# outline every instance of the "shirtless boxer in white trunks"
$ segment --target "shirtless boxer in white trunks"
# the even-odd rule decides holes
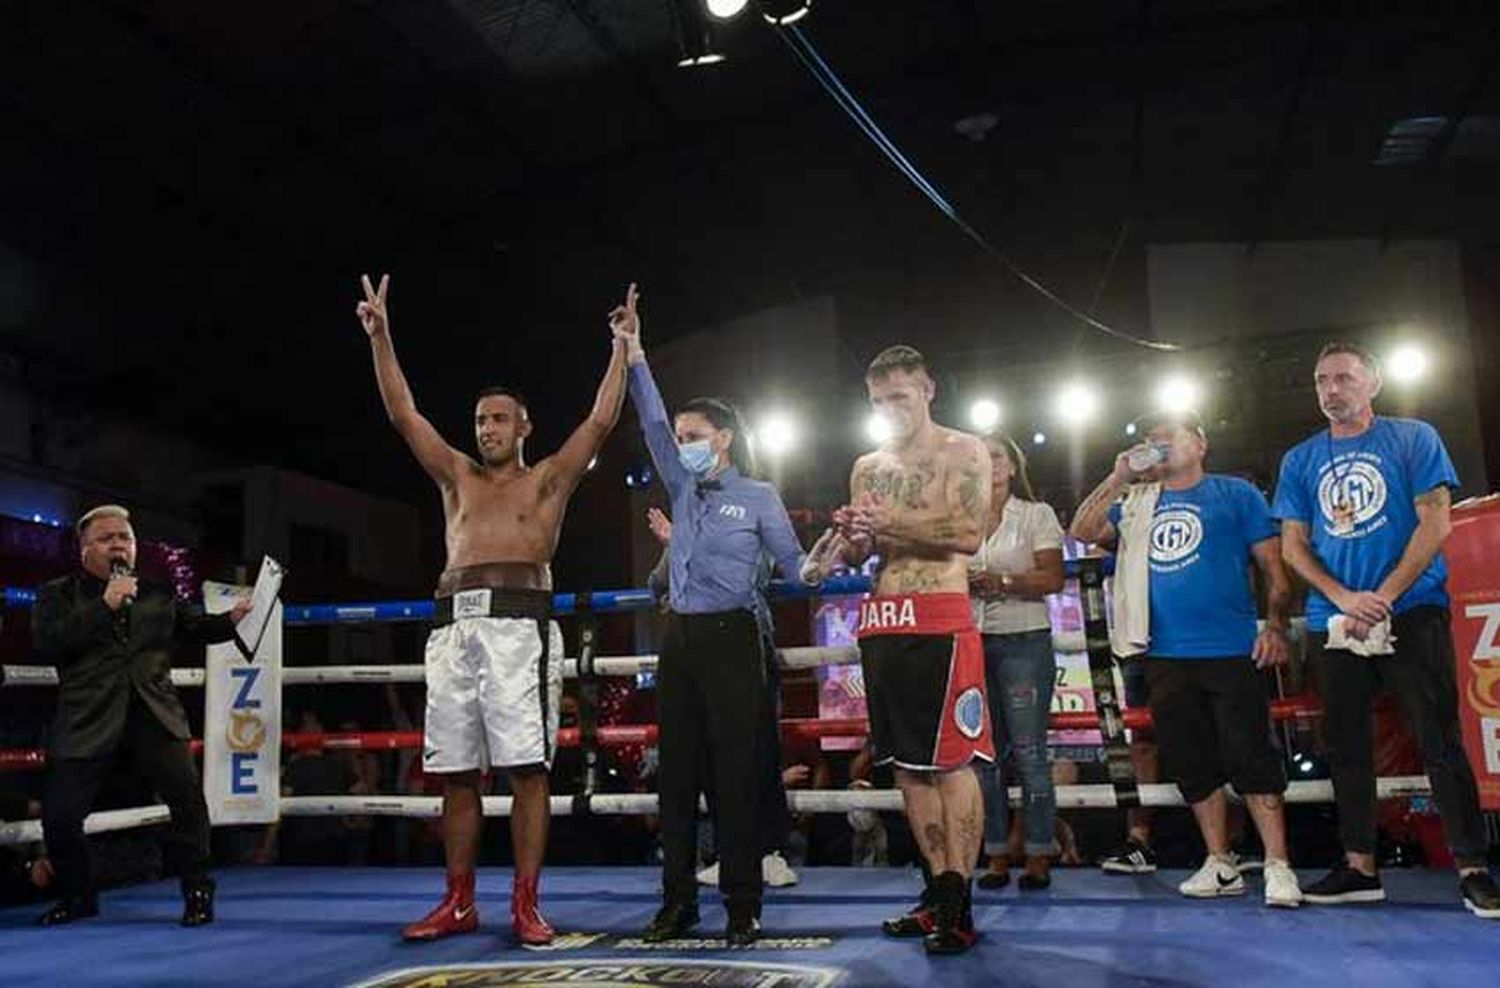
[[[478,929],[474,896],[475,866],[482,825],[480,774],[490,767],[506,770],[514,798],[510,824],[516,869],[512,897],[512,930],[523,944],[545,944],[555,935],[537,907],[537,886],[549,826],[549,771],[555,748],[561,687],[562,633],[551,620],[551,564],[568,500],[619,417],[625,390],[625,345],[617,340],[591,413],[555,454],[532,466],[524,462],[523,445],[532,428],[523,399],[510,389],[489,388],[479,394],[474,413],[478,459],[451,447],[418,410],[392,347],[387,306],[388,276],[382,276],[377,290],[366,275],[357,313],[369,338],[380,394],[390,420],[443,495],[447,565],[438,582],[436,615],[425,656],[427,693],[423,769],[444,779],[443,817],[448,895],[432,913],[403,930],[406,939],[429,940]],[[633,284],[626,303],[634,304]]]

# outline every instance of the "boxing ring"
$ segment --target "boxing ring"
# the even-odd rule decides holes
[[[749,948],[726,950],[719,936],[726,918],[716,890],[702,889],[700,937],[651,946],[637,939],[659,904],[659,870],[646,867],[554,867],[543,870],[541,905],[561,936],[550,948],[524,950],[511,945],[508,928],[509,868],[479,867],[480,932],[427,944],[402,944],[399,929],[441,898],[442,869],[258,866],[220,868],[216,923],[196,930],[179,928],[180,897],[174,880],[103,892],[100,917],[58,929],[37,928],[35,905],[0,910],[0,974],[6,983],[198,985],[698,984],[759,985],[1071,984],[1088,985],[1347,984],[1494,984],[1500,924],[1475,921],[1461,906],[1452,872],[1395,869],[1384,873],[1389,902],[1373,907],[1266,909],[1254,880],[1244,897],[1204,902],[1179,896],[1180,871],[1130,877],[1106,876],[1094,868],[1059,869],[1049,891],[975,890],[974,916],[983,938],[964,956],[928,958],[916,942],[884,938],[879,921],[908,909],[920,890],[921,877],[911,868],[801,867],[799,885],[765,891],[763,940]],[[600,619],[656,605],[648,591],[556,595],[554,614],[576,622],[577,654],[564,659],[564,676],[576,681],[581,726],[560,731],[558,748],[582,748],[584,771],[581,792],[551,797],[554,816],[652,814],[655,793],[598,793],[598,753],[613,746],[654,742],[656,725],[598,725],[593,706],[601,680],[653,670],[655,655],[596,655]],[[1149,725],[1149,711],[1120,709],[1095,665],[1098,711],[1053,713],[1053,729],[1099,731],[1110,754],[1110,783],[1058,786],[1059,810],[1183,805],[1175,785],[1136,785],[1118,772],[1121,731]],[[281,796],[281,817],[334,816],[437,817],[442,800],[434,795]],[[285,626],[428,621],[432,601],[285,606]],[[422,665],[283,667],[282,690],[423,681]],[[900,793],[887,789],[792,790],[787,795],[792,813],[900,812]],[[421,748],[420,731],[283,733],[283,749],[387,751]],[[1089,573],[1071,569],[1084,585],[1085,631],[1055,636],[1058,651],[1100,651],[1103,607],[1088,598]],[[165,806],[95,812],[85,826],[90,834],[148,826],[167,819]],[[783,718],[784,737],[863,737],[863,719]],[[779,649],[777,664],[787,671],[858,662],[855,648]],[[4,668],[4,686],[42,696],[57,674],[49,667],[13,665]],[[1319,708],[1307,697],[1286,697],[1272,703],[1277,721],[1316,718]],[[1379,779],[1382,799],[1426,794],[1425,776]],[[1331,803],[1330,782],[1292,781],[1289,803]],[[0,771],[37,770],[46,762],[40,750],[3,750]],[[0,845],[40,840],[38,821],[0,824]],[[823,595],[860,594],[868,583],[851,577],[824,584]],[[173,669],[173,682],[184,689],[204,686],[202,669]],[[507,816],[509,797],[485,796],[485,816]],[[1299,862],[1304,883],[1332,862]],[[7,604],[28,606],[26,591],[7,591]],[[807,591],[778,586],[778,596],[808,596]]]

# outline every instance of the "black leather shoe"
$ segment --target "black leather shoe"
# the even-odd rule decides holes
[[[183,881],[184,910],[180,925],[187,927],[206,925],[214,921],[214,898],[216,887],[212,879],[203,879],[192,882]]]
[[[697,926],[700,920],[698,907],[696,901],[679,901],[664,903],[641,937],[647,942],[654,943],[675,939],[687,935]]]
[[[760,936],[761,926],[753,906],[731,906],[728,910],[728,920],[725,931],[725,938],[727,947],[745,947],[754,943]]]
[[[68,896],[58,902],[39,918],[39,925],[48,926],[67,924],[77,920],[98,916],[97,896],[91,894],[78,896]]]

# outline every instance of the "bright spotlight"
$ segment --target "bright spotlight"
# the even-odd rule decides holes
[[[1125,434],[1128,436],[1134,436],[1137,431],[1137,427],[1136,423],[1132,421],[1125,426]]]
[[[773,413],[761,421],[754,434],[757,446],[771,456],[779,456],[794,448],[799,438],[799,431],[796,423],[790,416],[783,413]]]
[[[974,401],[969,410],[970,425],[977,431],[981,433],[987,433],[995,428],[1000,423],[1002,416],[1001,408],[997,402],[987,397]]]
[[[1094,417],[1099,407],[1099,396],[1090,385],[1082,381],[1073,381],[1063,386],[1058,393],[1055,402],[1055,410],[1058,417],[1066,424],[1074,428],[1081,427]]]
[[[673,5],[676,17],[677,34],[681,57],[677,64],[682,68],[691,68],[716,64],[726,60],[726,56],[717,44],[715,36],[715,19],[704,15],[717,6],[725,6],[724,0],[718,0],[705,6],[700,0],[677,0]]]
[[[726,60],[726,56],[717,52],[706,52],[695,55],[685,55],[679,59],[677,66],[681,68],[691,68],[717,64]]]
[[[1196,410],[1201,396],[1201,390],[1195,381],[1187,377],[1178,375],[1163,380],[1156,390],[1156,404],[1159,411],[1171,413],[1182,413]]]
[[[866,420],[865,427],[866,437],[875,444],[882,444],[891,438],[893,431],[891,424],[887,418],[879,413],[872,413]]]
[[[1040,446],[1045,444],[1047,440],[1046,435],[1039,431],[1034,433],[1032,440],[1034,445]]]
[[[793,24],[807,16],[810,11],[812,0],[761,0],[760,6],[763,16],[767,23],[781,27]]]
[[[1387,357],[1385,363],[1386,375],[1395,382],[1402,384],[1413,383],[1424,376],[1428,368],[1428,354],[1421,348],[1412,344],[1403,344],[1394,349]]]
[[[726,20],[737,16],[747,6],[748,0],[707,0],[706,7],[709,14],[717,18]]]

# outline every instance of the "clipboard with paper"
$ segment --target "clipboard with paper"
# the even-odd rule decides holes
[[[273,615],[285,572],[284,567],[269,556],[264,556],[251,596],[251,608],[234,628],[235,644],[244,658],[248,661],[255,655]]]

